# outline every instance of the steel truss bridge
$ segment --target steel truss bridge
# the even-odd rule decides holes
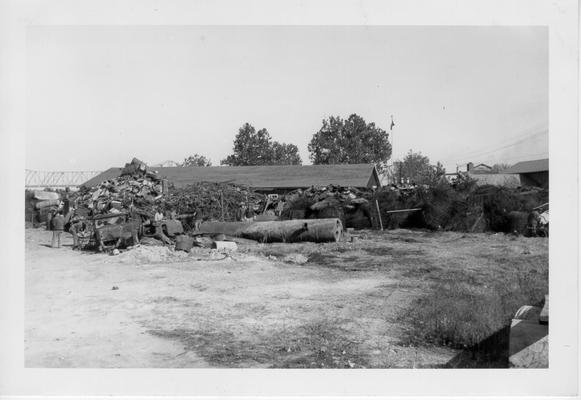
[[[25,179],[25,188],[29,189],[50,188],[65,188],[67,187],[74,188],[78,187],[90,179],[101,173],[103,171],[44,171],[28,170],[27,168]]]

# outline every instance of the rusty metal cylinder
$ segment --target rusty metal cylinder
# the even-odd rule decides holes
[[[336,218],[328,218],[324,219],[312,219],[277,221],[260,221],[238,222],[212,222],[200,224],[200,233],[222,233],[226,235],[246,238],[262,242],[298,242],[302,241],[323,242],[336,242],[341,239],[343,232],[343,226],[340,220]]]

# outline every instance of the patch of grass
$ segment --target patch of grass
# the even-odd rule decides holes
[[[367,247],[362,249],[364,252],[370,255],[377,256],[388,256],[393,254],[394,250],[392,247],[386,247],[382,246],[380,247]]]
[[[433,264],[421,264],[411,267],[409,267],[404,270],[400,272],[400,275],[406,278],[411,278],[418,279],[416,278],[427,279],[428,275],[432,275],[436,276],[443,272],[443,267]]]
[[[445,345],[457,348],[464,348],[474,345],[485,338],[492,332],[503,326],[505,320],[496,317],[501,309],[500,301],[497,297],[486,292],[460,283],[438,284],[429,295],[423,296],[415,301],[407,317],[410,327],[407,338],[410,344],[418,345],[426,342],[441,345]]]
[[[359,352],[358,344],[349,338],[349,332],[339,326],[336,321],[324,319],[291,329],[286,328],[269,334],[256,334],[252,340],[241,339],[238,335],[228,332],[178,329],[170,330],[149,330],[150,334],[169,339],[180,340],[188,350],[193,351],[204,358],[210,365],[218,367],[232,367],[236,368],[260,365],[265,365],[272,368],[360,368],[367,365],[367,360]]]
[[[331,254],[324,254],[320,252],[315,252],[308,255],[308,262],[324,266],[334,265],[338,260],[340,258],[336,256]]]
[[[395,268],[399,270],[408,270],[417,266],[421,257],[426,254],[422,250],[414,249],[398,249],[383,246],[367,247],[347,252],[327,252],[319,251],[308,254],[308,263],[347,272],[360,271],[375,271]]]
[[[156,336],[176,340],[180,340],[188,350],[193,351],[204,358],[210,365],[218,367],[241,367],[246,365],[256,363],[261,364],[269,362],[272,360],[271,352],[262,346],[258,346],[252,342],[240,338],[229,332],[220,332],[199,330],[175,329],[173,330],[150,330],[149,333]]]
[[[278,368],[361,368],[368,363],[359,351],[358,344],[349,338],[349,333],[334,322],[329,320],[320,320],[302,326],[290,332],[284,331],[277,335],[279,345],[278,349],[282,356],[274,363],[273,367]]]
[[[533,258],[526,263],[513,263],[513,268],[501,276],[481,276],[476,280],[474,272],[465,274],[457,273],[450,276],[451,280],[445,280],[435,283],[430,291],[413,301],[401,316],[405,323],[404,344],[419,345],[429,343],[461,349],[471,349],[473,356],[485,347],[484,356],[489,364],[496,362],[490,354],[502,354],[506,353],[498,350],[498,346],[506,346],[505,339],[490,340],[494,335],[506,328],[515,312],[523,305],[539,305],[548,291],[548,264],[545,259]]]

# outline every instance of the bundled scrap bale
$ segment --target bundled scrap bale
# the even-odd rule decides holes
[[[512,189],[489,185],[479,187],[468,182],[462,182],[452,185],[442,182],[432,187],[423,187],[403,188],[387,187],[373,195],[373,199],[378,201],[384,227],[391,229],[399,227],[410,228],[424,228],[471,232],[481,232],[488,230],[499,232],[522,232],[522,214],[517,218],[514,212],[525,213],[544,201],[546,197],[544,192],[528,189]],[[385,211],[420,208],[418,212],[389,214]]]
[[[365,199],[356,199],[351,201],[351,204],[347,204],[344,208],[345,212],[345,225],[348,227],[352,227],[358,229],[363,229],[371,227],[371,211],[369,201]]]
[[[382,222],[384,229],[393,229],[407,225],[406,223],[410,216],[405,213],[397,213],[387,214],[386,211],[389,211],[402,209],[417,208],[419,207],[419,201],[414,192],[400,190],[392,186],[390,187],[386,187],[376,193],[371,195],[371,201],[377,203],[381,213]],[[419,222],[416,227],[423,227]]]
[[[285,205],[281,214],[281,218],[284,220],[295,219],[307,219],[311,218],[314,214],[310,207],[317,202],[313,197],[302,196],[302,191],[297,191],[293,193],[286,196],[285,199],[286,200]]]
[[[538,205],[548,201],[548,191],[540,189],[525,188],[517,189],[510,189],[502,187],[490,186],[482,186],[475,191],[470,197],[475,201],[480,201],[485,218],[489,229],[498,232],[518,232],[523,233],[523,220],[526,220],[525,215]]]
[[[285,196],[285,205],[281,214],[282,220],[297,219],[313,219],[336,218],[340,220],[344,227],[366,228],[371,226],[369,207],[368,200],[363,197],[364,193],[356,188],[344,187],[336,185],[329,185],[327,186],[314,186],[305,190],[300,189],[289,193]]]
[[[384,188],[378,192],[373,194],[373,201],[377,201],[381,214],[383,228],[392,229],[400,227],[405,228],[418,228],[443,229],[448,222],[450,213],[450,208],[453,197],[453,190],[447,185],[442,183],[435,187],[419,186],[414,187],[398,188],[393,186]],[[408,212],[392,212],[399,210],[411,210]]]

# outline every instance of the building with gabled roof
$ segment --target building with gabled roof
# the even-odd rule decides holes
[[[482,163],[475,165],[471,162],[467,164],[467,172],[471,173],[472,174],[487,174],[492,172],[492,168],[488,165]]]
[[[249,187],[256,191],[272,193],[285,193],[292,190],[314,186],[331,184],[348,187],[365,188],[380,187],[380,180],[377,170],[373,164],[336,164],[332,165],[303,165],[248,166],[182,167],[163,167],[155,168],[160,178],[166,179],[176,187],[183,187],[193,183],[206,182],[231,183]],[[83,186],[90,187],[97,185],[102,182],[120,176],[122,168],[110,168],[84,183]]]
[[[518,174],[521,182],[521,186],[529,186],[540,187],[545,189],[549,189],[549,158],[544,159],[540,159],[520,162],[502,172],[506,174]]]

